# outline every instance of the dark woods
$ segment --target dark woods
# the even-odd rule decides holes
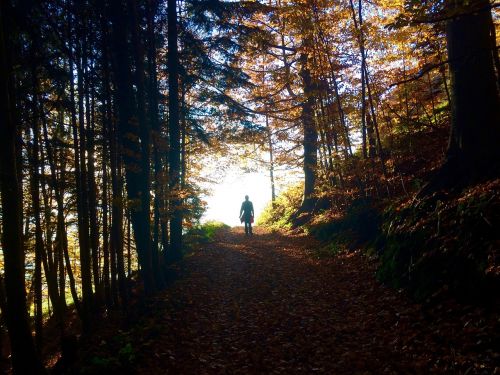
[[[43,306],[49,302],[64,338],[67,284],[85,332],[90,332],[93,314],[104,304],[109,308],[127,304],[130,273],[130,241],[135,244],[145,291],[147,295],[162,285],[162,266],[168,252],[180,252],[181,242],[169,243],[165,232],[170,216],[163,211],[166,206],[178,207],[179,201],[163,194],[155,194],[155,205],[162,207],[162,218],[154,220],[162,236],[151,237],[150,192],[167,170],[166,156],[157,164],[154,177],[150,168],[153,146],[156,153],[166,154],[167,150],[152,142],[152,132],[161,137],[156,55],[157,41],[153,33],[158,26],[158,3],[153,1],[143,3],[114,1],[103,3],[62,2],[2,2],[2,122],[2,203],[5,273],[5,296],[2,307],[12,346],[13,367],[17,373],[41,373],[42,366],[38,356],[43,344]],[[25,231],[23,213],[35,221],[35,250],[31,297],[34,301],[36,348],[32,341],[25,293],[24,254]],[[75,264],[68,245],[69,235],[77,242],[79,265]],[[134,239],[126,238],[129,252],[125,254],[125,221],[130,221]],[[42,269],[45,276],[50,301],[42,301]],[[30,190],[30,206],[23,209],[23,188]],[[173,150],[180,159],[179,148]]]
[[[3,269],[0,302],[11,344],[13,369],[20,374],[44,372],[40,357],[44,343],[44,314],[51,311],[64,345],[66,340],[65,320],[69,299],[74,303],[85,334],[92,330],[93,317],[102,307],[127,309],[134,270],[139,269],[145,296],[165,286],[166,266],[182,257],[182,222],[199,219],[199,201],[187,176],[187,160],[191,145],[208,139],[185,97],[194,85],[205,88],[213,84],[206,76],[217,64],[208,53],[197,30],[212,22],[214,31],[220,26],[231,29],[226,12],[245,11],[237,4],[225,8],[216,2],[202,8],[206,15],[216,11],[218,16],[192,23],[189,18],[201,3],[183,3],[179,9],[175,1],[141,0],[75,1],[1,1],[1,141],[2,233]],[[240,76],[240,82],[218,84],[221,88],[244,83],[244,77],[235,69],[219,66],[217,76]],[[29,306],[33,306],[35,340],[32,339]],[[227,108],[220,104],[213,117],[223,116]],[[180,54],[179,43],[190,44]],[[219,100],[205,94],[205,101]]]

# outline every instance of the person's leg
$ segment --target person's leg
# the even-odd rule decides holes
[[[245,234],[248,234],[249,232],[248,226],[249,228],[249,222],[245,220]]]
[[[252,235],[253,234],[252,231],[252,224],[253,223],[249,222],[249,234]]]

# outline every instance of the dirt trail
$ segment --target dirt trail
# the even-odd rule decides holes
[[[253,237],[246,237],[238,228],[221,233],[217,241],[187,257],[182,263],[181,276],[171,287],[156,298],[148,315],[144,318],[133,342],[138,354],[137,363],[140,373],[205,374],[305,374],[316,373],[339,374],[422,374],[431,372],[470,373],[491,373],[497,352],[482,353],[483,348],[474,344],[481,336],[478,328],[480,311],[471,311],[469,316],[454,316],[453,308],[439,307],[443,312],[438,318],[413,304],[398,292],[380,285],[374,277],[374,264],[358,253],[318,261],[310,252],[317,244],[308,237],[275,235],[257,228]],[[476,328],[469,333],[464,325]],[[471,318],[468,324],[462,320]]]

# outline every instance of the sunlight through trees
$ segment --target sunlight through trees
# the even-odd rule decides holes
[[[500,174],[500,129],[498,33],[498,4],[492,1],[330,0],[201,1],[197,0],[2,0],[0,7],[0,133],[1,171],[0,342],[8,334],[11,360],[4,366],[19,374],[44,372],[49,325],[54,324],[61,353],[60,366],[70,365],[75,336],[92,337],[97,317],[119,312],[127,316],[130,304],[149,299],[169,285],[189,247],[183,240],[209,218],[237,225],[238,209],[245,194],[249,194],[265,225],[308,232],[316,223],[368,213],[366,231],[380,224],[378,213],[417,212],[404,217],[417,226],[437,212],[438,236],[443,226],[440,216],[461,211],[462,194],[494,204],[496,198],[478,198],[483,190],[490,194]],[[490,252],[490,247],[478,255],[478,269],[497,269]],[[418,252],[398,260],[410,270]],[[409,223],[393,218],[392,236]],[[478,229],[470,237],[486,241],[493,236]],[[496,222],[478,211],[478,220],[493,228]],[[72,328],[75,319],[82,331]]]

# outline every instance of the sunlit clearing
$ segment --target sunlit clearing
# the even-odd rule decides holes
[[[220,221],[232,226],[241,225],[239,218],[239,211],[245,195],[249,195],[249,199],[253,202],[256,218],[257,218],[265,206],[271,199],[271,188],[270,179],[267,171],[245,173],[238,170],[228,172],[216,186],[212,186],[213,194],[205,198],[208,204],[207,210],[203,217],[203,221],[215,220]]]

